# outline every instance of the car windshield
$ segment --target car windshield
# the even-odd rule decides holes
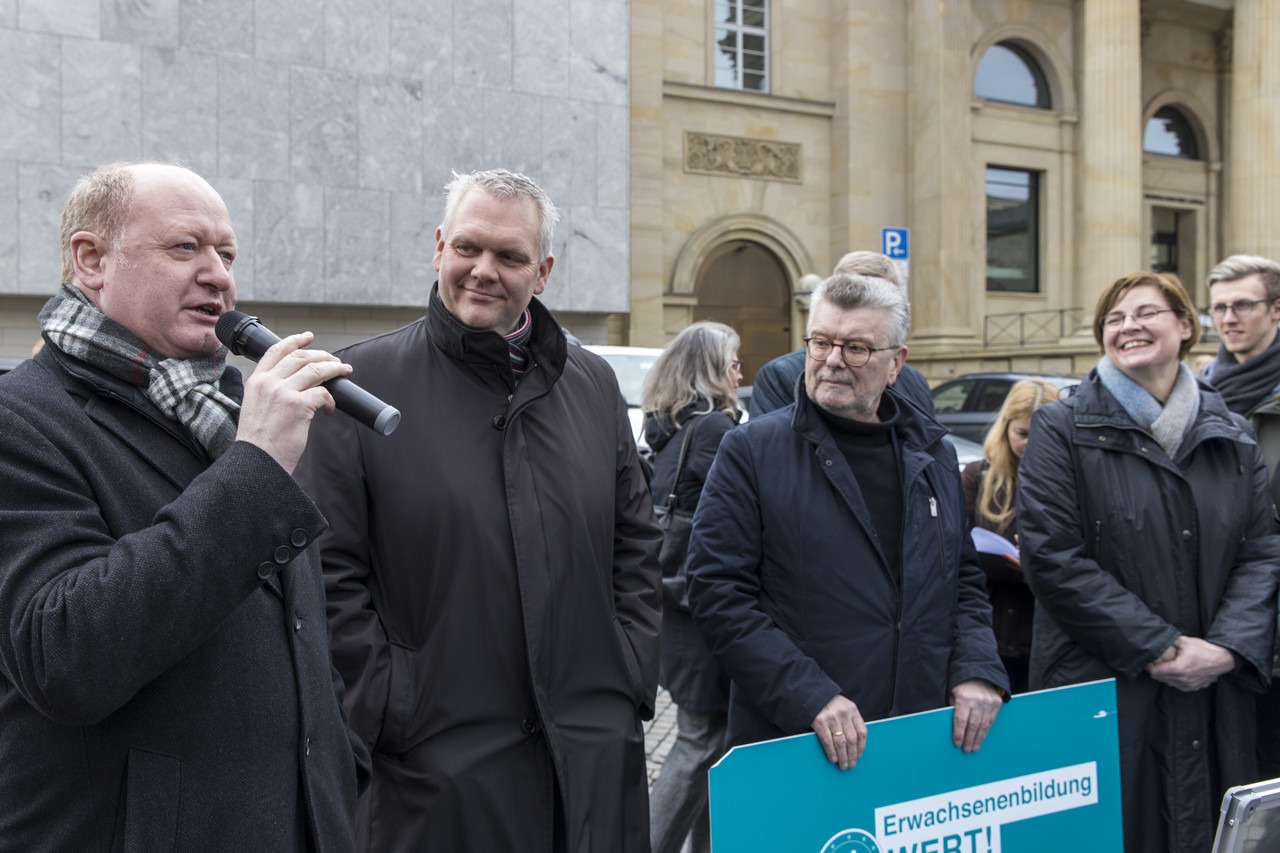
[[[623,396],[629,407],[637,408],[641,407],[644,378],[657,360],[657,355],[626,353],[601,354],[614,370]]]

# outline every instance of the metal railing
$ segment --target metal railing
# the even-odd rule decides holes
[[[984,316],[983,347],[1024,345],[1038,343],[1053,343],[1089,328],[1090,314],[1084,308],[1075,307],[1062,309],[994,314]]]

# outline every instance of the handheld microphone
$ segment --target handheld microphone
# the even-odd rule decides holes
[[[397,427],[401,417],[401,413],[345,377],[338,377],[322,383],[334,398],[336,408],[382,435],[390,435]],[[244,356],[255,362],[259,361],[267,349],[281,340],[277,335],[261,324],[257,318],[238,311],[228,311],[219,318],[215,330],[216,337],[235,354]]]

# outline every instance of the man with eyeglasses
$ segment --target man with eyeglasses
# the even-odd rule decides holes
[[[1232,255],[1211,269],[1207,280],[1211,303],[1208,308],[1222,342],[1215,360],[1205,367],[1204,377],[1223,397],[1229,409],[1248,418],[1252,423],[1269,470],[1273,473],[1273,495],[1280,499],[1280,489],[1274,475],[1280,456],[1280,335],[1280,263],[1259,256]]]
[[[1008,693],[1008,680],[997,653],[984,581],[969,534],[955,454],[937,422],[885,391],[905,364],[910,311],[903,291],[884,279],[835,274],[814,291],[809,318],[803,387],[789,416],[755,419],[725,435],[695,516],[688,566],[690,601],[698,628],[732,679],[727,741],[729,746],[814,731],[828,759],[843,770],[853,767],[865,750],[868,721],[954,705],[952,744],[971,753],[979,748]]]
[[[753,391],[749,404],[749,415],[754,418],[793,403],[806,360],[804,348],[776,357],[761,367],[755,374]],[[880,253],[857,249],[844,255],[833,270],[833,274],[862,275],[881,278],[901,287],[902,281],[894,261]],[[919,371],[910,365],[904,364],[893,385],[895,393],[908,400],[930,416],[934,415],[934,406],[928,381]],[[815,274],[804,277],[820,282],[821,278]]]
[[[1208,282],[1211,304],[1208,308],[1222,342],[1215,360],[1207,365],[1202,376],[1221,394],[1229,409],[1249,419],[1269,470],[1273,500],[1280,504],[1280,480],[1275,476],[1280,457],[1280,279],[1280,264],[1265,257],[1239,254],[1228,257],[1209,271]],[[1280,686],[1274,686],[1270,692],[1259,697],[1257,749],[1260,778],[1280,778]],[[1273,685],[1280,685],[1280,668],[1273,663]]]

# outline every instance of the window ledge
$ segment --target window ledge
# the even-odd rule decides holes
[[[831,118],[835,115],[836,107],[835,102],[817,101],[727,88],[700,86],[664,80],[663,89],[664,97],[703,101]]]

